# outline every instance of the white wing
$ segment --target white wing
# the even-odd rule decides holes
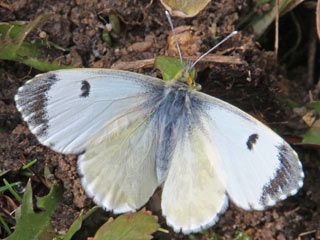
[[[218,219],[219,214],[225,211],[228,202],[226,193],[225,178],[221,169],[221,158],[217,146],[208,135],[204,134],[203,130],[205,126],[200,122],[194,121],[190,121],[188,125],[177,139],[175,149],[171,160],[171,164],[167,178],[164,184],[162,196],[162,214],[166,216],[167,224],[173,227],[176,232],[181,231],[186,234],[193,232],[197,232],[214,224]],[[196,117],[191,113],[190,118]]]
[[[220,153],[222,168],[226,176],[227,183],[226,190],[231,199],[239,206],[245,209],[255,209],[260,210],[268,206],[274,205],[278,201],[296,193],[299,188],[303,185],[303,173],[302,166],[296,153],[283,139],[263,124],[239,109],[225,102],[205,94],[200,93],[194,95],[196,99],[202,102],[203,118],[203,122],[208,124],[208,133],[213,139]]]
[[[81,177],[82,185],[89,196],[93,198],[98,205],[108,210],[112,210],[116,213],[121,213],[130,211],[134,211],[144,205],[152,195],[158,185],[155,163],[155,158],[158,141],[154,126],[153,114],[145,110],[137,112],[128,113],[117,120],[109,123],[97,134],[93,137],[85,153],[78,158],[78,169]]]
[[[71,70],[63,70],[46,73],[29,80],[24,86],[20,87],[15,97],[17,108],[22,114],[23,118],[28,124],[31,131],[38,139],[43,144],[56,151],[67,154],[77,154],[83,152],[87,146],[88,139],[89,139],[100,131],[106,123],[130,112],[137,111],[150,101],[152,95],[154,100],[162,90],[164,84],[158,79],[139,74],[122,71],[117,71],[102,69],[73,69]],[[153,107],[149,105],[150,109]]]

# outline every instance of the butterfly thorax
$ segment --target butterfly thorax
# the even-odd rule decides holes
[[[189,61],[188,61],[183,64],[181,71],[178,72],[171,81],[168,82],[168,84],[178,88],[179,89],[187,91],[198,90],[202,89],[201,88],[201,85],[196,83],[195,81],[196,75],[195,69],[192,66],[193,62]]]
[[[197,125],[200,121],[199,117],[202,106],[201,102],[197,101],[193,92],[195,89],[191,87],[181,78],[179,78],[171,85],[167,85],[164,89],[158,109],[155,115],[155,128],[158,134],[156,138],[158,140],[156,156],[156,169],[159,183],[161,183],[166,179],[171,163],[173,153],[179,140],[184,139],[185,135],[193,125]]]
[[[168,169],[170,168],[173,150],[176,148],[177,140],[183,138],[183,136],[178,136],[184,134],[190,126],[189,122],[191,111],[191,100],[192,92],[196,90],[200,90],[201,86],[194,81],[195,77],[195,71],[191,67],[193,63],[189,61],[184,63],[182,69],[176,74],[172,80],[166,82],[166,86],[163,92],[162,100],[157,113],[157,124],[156,128],[158,129],[159,136],[157,137],[159,141],[156,156],[157,175],[159,183],[162,183],[165,179],[168,173]]]

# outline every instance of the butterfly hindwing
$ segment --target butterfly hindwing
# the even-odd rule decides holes
[[[171,158],[169,172],[163,187],[162,200],[162,213],[166,217],[168,225],[172,226],[176,232],[181,231],[186,234],[199,231],[213,225],[218,219],[219,214],[225,211],[228,204],[226,192],[225,177],[221,168],[221,157],[216,144],[206,131],[207,127],[201,119],[199,108],[202,104],[199,102],[193,102],[188,93],[185,102],[186,115],[177,119],[179,128],[177,130],[179,135],[176,139],[175,148]]]
[[[261,210],[268,206],[274,205],[278,201],[296,193],[299,188],[303,185],[303,173],[302,166],[296,153],[283,139],[263,124],[239,109],[221,100],[202,93],[197,93],[197,99],[202,102],[203,117],[204,121],[208,123],[208,133],[213,139],[219,150],[221,158],[221,165],[226,177],[226,190],[231,199],[239,206],[245,209],[252,209]]]
[[[85,153],[78,158],[78,167],[81,178],[82,185],[90,197],[100,206],[108,210],[112,210],[116,213],[121,213],[130,211],[134,211],[144,205],[152,195],[158,185],[155,163],[155,157],[157,146],[157,135],[154,131],[153,113],[146,108],[138,111],[129,113],[112,122],[108,123],[104,127],[97,135],[92,138]]]

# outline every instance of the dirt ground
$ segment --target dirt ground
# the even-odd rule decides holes
[[[56,49],[51,49],[47,59],[59,59],[63,64],[81,67],[96,67],[109,68],[115,63],[151,59],[159,55],[175,55],[168,47],[168,37],[170,30],[162,7],[158,1],[134,1],[82,0],[66,1],[44,0],[1,1],[11,7],[0,5],[0,23],[18,20],[29,21],[44,13],[52,13],[51,18],[33,31],[28,40],[38,39],[44,32],[47,39],[68,50],[64,52]],[[307,88],[305,80],[307,69],[306,42],[299,48],[303,53],[293,55],[285,62],[277,63],[272,52],[268,52],[273,46],[273,30],[270,30],[261,44],[254,41],[249,31],[243,31],[223,45],[217,52],[240,59],[243,63],[237,64],[208,62],[199,64],[198,82],[202,85],[203,92],[213,95],[235,105],[251,114],[268,125],[291,143],[292,139],[306,130],[299,117],[293,114],[292,110],[277,101],[279,97],[293,100],[304,105],[309,99],[308,91],[314,89],[316,82]],[[82,209],[86,210],[93,206],[92,200],[88,199],[81,187],[77,172],[75,156],[65,156],[54,152],[38,143],[36,139],[30,132],[15,107],[13,99],[18,87],[39,72],[27,66],[14,62],[0,61],[0,129],[0,170],[11,170],[6,176],[10,181],[22,181],[25,185],[27,178],[19,175],[19,169],[23,164],[37,158],[37,164],[32,167],[35,174],[32,178],[34,192],[37,196],[47,194],[48,190],[40,181],[45,165],[50,168],[52,181],[61,181],[65,189],[62,201],[52,221],[54,228],[57,232],[65,232]],[[221,217],[217,224],[210,229],[224,239],[234,239],[238,232],[242,232],[254,239],[320,239],[320,173],[319,150],[310,146],[294,146],[300,157],[304,167],[305,177],[304,185],[297,195],[291,197],[264,211],[243,211],[231,203],[229,208]],[[222,0],[218,2],[211,3],[196,17],[189,19],[173,18],[175,26],[192,26],[192,39],[183,46],[184,55],[194,56],[204,52],[215,44],[214,35],[210,27],[215,23],[217,36],[225,36],[235,29],[238,20],[249,8],[251,2],[245,1]],[[121,33],[111,35],[113,45],[108,48],[102,38],[103,27],[108,20],[108,12],[115,12],[121,18]],[[170,234],[156,233],[154,239],[189,239],[181,234],[176,234],[167,226],[159,211],[154,211],[158,216],[162,227],[170,230]],[[94,234],[97,227],[92,219],[86,222],[85,229],[73,239],[83,239]],[[160,77],[160,73],[151,67],[130,70]],[[292,23],[284,16],[282,29],[290,29]],[[295,34],[288,30],[282,36],[280,31],[280,35],[285,41]],[[280,54],[288,49],[291,43],[287,41],[280,50]],[[0,206],[5,208],[5,199],[0,194]],[[3,215],[10,224],[14,224],[13,218]],[[197,235],[195,239],[207,239],[202,235]],[[303,29],[308,33],[309,24]],[[106,216],[112,214],[100,212]]]

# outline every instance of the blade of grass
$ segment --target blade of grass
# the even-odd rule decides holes
[[[16,199],[20,204],[22,203],[22,199],[14,190],[5,178],[3,180],[4,184],[8,187],[8,189],[10,192]]]
[[[320,38],[320,0],[317,1],[316,14],[316,27],[318,38],[319,40]]]
[[[8,234],[9,235],[13,234],[12,233],[9,227],[4,220],[0,214],[0,222],[5,230]]]
[[[19,173],[27,177],[31,177],[35,175],[34,174],[28,171],[22,171]]]
[[[158,230],[157,231],[169,234],[169,231],[166,229],[162,228],[158,228]]]
[[[23,170],[24,170],[35,164],[37,162],[36,158],[35,160],[33,160],[20,168]]]
[[[9,189],[7,186],[4,186],[0,187],[0,193],[5,191]],[[21,184],[21,182],[17,182],[9,184],[11,187]]]
[[[9,170],[5,170],[1,171],[0,169],[0,177],[1,177],[7,173],[11,171]]]

